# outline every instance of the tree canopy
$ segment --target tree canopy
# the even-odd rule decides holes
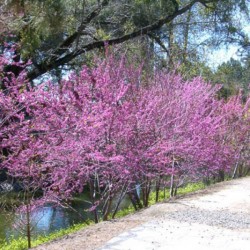
[[[195,60],[203,44],[208,45],[208,39],[204,40],[204,36],[211,37],[210,41],[214,44],[229,42],[247,43],[247,35],[242,32],[241,24],[234,16],[243,15],[247,16],[248,10],[246,1],[210,0],[159,0],[155,1],[147,0],[124,0],[120,1],[114,0],[84,0],[80,1],[70,0],[63,1],[59,0],[52,1],[48,0],[39,1],[35,0],[26,0],[20,1],[10,0],[1,2],[1,31],[6,33],[5,41],[16,41],[19,45],[20,59],[32,62],[29,67],[29,79],[33,80],[45,73],[58,68],[72,64],[75,59],[86,57],[87,52],[105,47],[107,45],[119,44],[146,36],[166,52],[170,64],[186,61]]]

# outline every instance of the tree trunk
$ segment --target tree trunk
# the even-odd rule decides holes
[[[187,61],[188,49],[189,31],[190,27],[191,13],[192,13],[190,8],[187,14],[186,27],[185,25],[184,35],[183,33],[184,37],[183,53],[183,63],[186,63]]]
[[[172,164],[172,170],[170,182],[170,198],[174,196],[174,164],[175,164],[173,159]]]
[[[224,181],[225,179],[225,174],[224,170],[220,170],[219,173],[219,181]]]
[[[161,182],[160,178],[159,180],[156,181],[156,191],[155,202],[158,202],[159,200],[159,194]]]
[[[108,220],[108,217],[110,213],[111,209],[112,202],[112,198],[111,194],[109,194],[107,204],[105,208],[104,209],[103,219],[104,221]]]
[[[171,72],[174,68],[174,29],[173,22],[170,22],[169,25],[169,36],[168,40],[169,50],[169,54],[168,67],[167,67],[169,72]]]
[[[149,181],[147,180],[144,185],[142,189],[143,199],[143,205],[144,207],[148,207],[149,196],[151,189],[151,181]]]
[[[114,219],[116,214],[118,211],[118,209],[127,192],[127,189],[128,187],[125,183],[122,189],[121,194],[119,198],[113,213],[112,215],[112,219]],[[126,188],[124,191],[124,187],[126,186]]]
[[[28,248],[31,248],[31,235],[30,220],[30,204],[29,200],[27,206],[26,204],[26,208],[27,224],[27,229],[26,227],[27,231],[27,234]]]
[[[131,188],[133,189],[129,191],[128,194],[132,204],[135,210],[139,210],[139,209],[143,208],[143,206],[139,197],[137,193],[135,188]]]
[[[90,196],[91,202],[93,207],[94,206],[95,206],[95,194],[94,185],[93,181],[90,180],[89,182]],[[97,209],[95,207],[94,210],[92,211],[94,216],[94,220],[96,224],[97,223],[99,222],[98,217]]]

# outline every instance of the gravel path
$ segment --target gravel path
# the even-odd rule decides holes
[[[101,223],[90,227],[51,243],[41,246],[36,249],[43,250],[45,249],[54,250],[58,249],[63,250],[92,250],[96,249],[103,250],[159,250],[163,249],[208,250],[250,250],[250,177],[231,181],[217,184],[207,189],[194,194],[165,203],[154,205],[149,208],[119,220]]]

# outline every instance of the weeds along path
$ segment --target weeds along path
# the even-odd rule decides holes
[[[244,178],[217,184],[199,192],[164,203],[158,204],[139,212],[120,219],[91,226],[78,232],[36,248],[40,250],[45,249],[76,250],[80,249],[89,250],[99,249],[100,250],[154,250],[163,249],[208,250],[226,249],[229,250],[248,250],[250,243],[250,177]]]

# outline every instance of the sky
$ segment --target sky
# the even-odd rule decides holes
[[[209,57],[208,55],[209,61],[208,63],[211,68],[215,69],[221,64],[230,60],[230,58],[239,59],[239,56],[237,55],[238,47],[232,45],[227,48],[222,48],[214,51],[210,53]]]
[[[231,45],[227,47],[229,48],[224,47],[219,49],[209,53],[211,54],[208,56],[209,60],[208,64],[212,69],[216,69],[219,65],[230,60],[230,58],[239,59],[240,61],[240,57],[237,54],[239,47],[234,45]],[[243,28],[244,32],[250,34],[250,24],[247,23],[245,27]]]

